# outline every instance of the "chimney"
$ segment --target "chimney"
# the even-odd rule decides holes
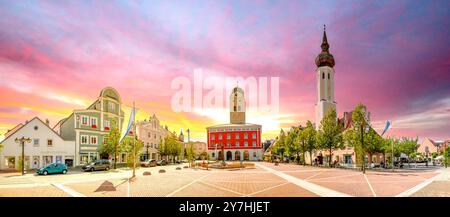
[[[46,125],[50,126],[48,125],[50,124],[48,119],[45,120]]]

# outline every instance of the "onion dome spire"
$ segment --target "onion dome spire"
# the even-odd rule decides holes
[[[332,56],[329,52],[329,47],[330,47],[327,40],[326,31],[326,26],[324,25],[323,39],[322,42],[321,47],[322,51],[321,52],[316,58],[315,62],[317,66],[318,67],[325,66],[334,67],[335,63],[333,55]]]

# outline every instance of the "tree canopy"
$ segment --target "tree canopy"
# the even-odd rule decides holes
[[[321,124],[318,131],[317,141],[320,148],[324,149],[329,151],[329,165],[331,168],[333,150],[342,149],[344,148],[344,146],[341,126],[339,124],[337,118],[336,110],[332,107],[323,118],[321,121]]]

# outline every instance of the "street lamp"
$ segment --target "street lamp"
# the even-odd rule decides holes
[[[365,158],[366,158],[364,150],[364,133],[368,133],[370,129],[369,124],[368,126],[365,120],[363,120],[362,124],[355,123],[355,127],[358,128],[360,128],[361,136],[361,148],[363,153],[361,154],[363,155],[362,158],[363,162],[362,163],[362,170],[364,175],[365,173]]]
[[[392,157],[391,162],[392,160],[392,172],[394,172],[394,141],[391,140],[392,153]]]
[[[215,147],[215,156],[217,159],[218,161],[217,148],[218,144],[216,142]]]
[[[21,138],[16,138],[15,141],[16,143],[20,143],[22,147],[22,157],[21,161],[22,169],[22,175],[26,174],[25,173],[24,156],[24,150],[25,142],[30,143],[31,141],[30,137],[26,138],[22,136]]]

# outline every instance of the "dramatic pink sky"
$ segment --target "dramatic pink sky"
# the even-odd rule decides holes
[[[0,134],[20,123],[35,116],[50,120],[52,124],[69,115],[73,109],[85,108],[96,98],[103,87],[110,86],[117,88],[126,106],[135,101],[140,110],[138,118],[143,119],[154,113],[172,130],[191,129],[193,139],[205,139],[205,126],[223,123],[227,116],[226,110],[218,113],[183,112],[179,113],[172,111],[170,101],[176,91],[170,88],[171,80],[181,75],[193,80],[193,70],[199,68],[205,69],[206,76],[280,76],[280,112],[276,114],[251,113],[246,121],[263,124],[264,138],[272,138],[282,128],[303,124],[309,119],[314,121],[314,106],[316,98],[315,69],[314,59],[320,51],[324,23],[326,24],[331,53],[336,57],[335,98],[339,115],[350,110],[359,102],[366,104],[371,112],[374,127],[380,131],[387,119],[393,123],[388,135],[428,137],[435,139],[450,139],[450,13],[450,1],[428,1],[208,1],[0,1]]]

